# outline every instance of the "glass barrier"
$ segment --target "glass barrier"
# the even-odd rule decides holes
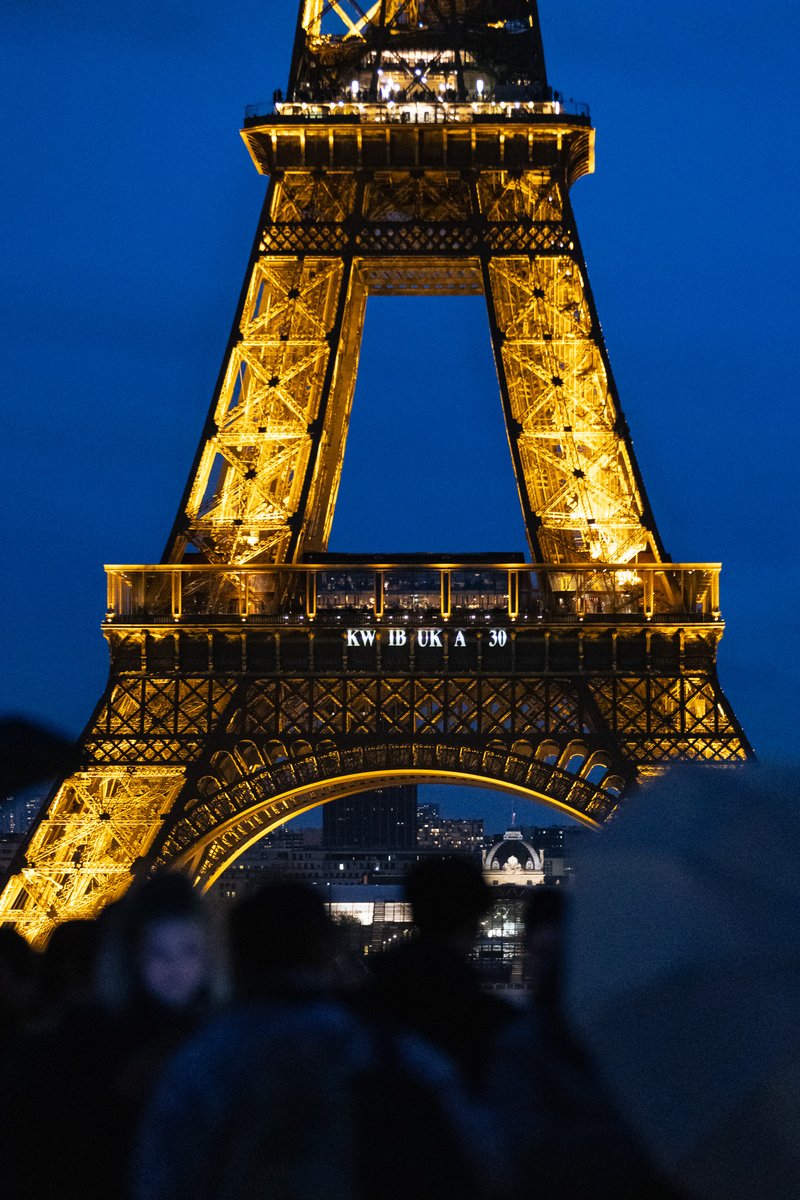
[[[193,621],[212,617],[249,620],[334,620],[365,621],[389,619],[471,621],[494,616],[523,621],[574,621],[600,619],[669,620],[677,616],[689,620],[719,620],[719,566],[667,564],[589,567],[583,564],[564,566],[459,564],[450,566],[404,565],[368,566],[204,567],[108,567],[108,621]]]
[[[451,611],[453,618],[460,614],[469,615],[480,612],[488,612],[507,609],[509,600],[509,571],[475,570],[451,570],[450,575],[450,589]]]
[[[351,571],[320,571],[316,576],[316,611],[352,609],[359,610],[365,613],[374,609],[375,601],[375,573],[370,570],[361,570]]]
[[[383,584],[384,614],[423,613],[434,613],[439,611],[441,602],[441,571],[432,569],[400,569],[393,571],[383,571]]]

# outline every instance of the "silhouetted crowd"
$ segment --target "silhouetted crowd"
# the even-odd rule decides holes
[[[219,928],[186,877],[170,872],[141,883],[94,921],[70,921],[56,927],[40,954],[8,927],[0,929],[0,1019],[4,1046],[0,1066],[0,1191],[6,1200],[257,1200],[424,1200],[545,1194],[553,1200],[674,1200],[680,1195],[658,1177],[600,1084],[587,1053],[569,1030],[560,1002],[564,892],[540,887],[532,891],[527,912],[527,949],[532,990],[525,1008],[485,991],[469,957],[480,920],[489,908],[490,892],[479,870],[465,859],[447,858],[419,863],[406,882],[417,935],[361,964],[344,953],[320,893],[300,883],[272,882],[230,910],[226,929]]]

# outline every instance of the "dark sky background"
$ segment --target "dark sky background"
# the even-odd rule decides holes
[[[223,352],[265,188],[238,137],[245,104],[267,100],[286,80],[297,7],[294,0],[142,0],[126,6],[91,0],[7,0],[0,8],[0,187],[2,222],[0,369],[5,472],[2,491],[2,711],[23,711],[77,736],[102,691],[108,659],[99,626],[105,604],[103,563],[158,562],[183,489]],[[722,602],[728,628],[719,655],[722,683],[759,754],[783,759],[795,755],[798,563],[792,537],[797,505],[797,63],[800,8],[793,0],[677,0],[669,5],[540,0],[550,83],[590,105],[597,135],[597,174],[577,183],[573,197],[594,291],[637,454],[666,547],[676,561],[723,561]],[[331,549],[358,551],[523,549],[522,524],[505,439],[483,303],[476,299],[370,300],[361,365]],[[454,813],[482,807],[477,794],[449,788],[443,798]],[[482,797],[485,813],[502,825],[512,804]],[[527,819],[555,819],[538,806]]]

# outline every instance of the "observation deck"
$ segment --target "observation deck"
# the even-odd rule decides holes
[[[553,101],[505,100],[484,96],[468,101],[436,99],[361,101],[355,95],[346,100],[276,102],[273,106],[252,106],[247,109],[242,136],[258,171],[264,175],[287,169],[370,170],[403,169],[457,170],[480,169],[526,170],[563,165],[569,184],[594,170],[594,133],[586,106]]]
[[[498,561],[366,561],[350,560],[278,565],[107,565],[108,594],[106,627],[138,627],[154,625],[261,625],[286,627],[450,624],[468,627],[482,625],[555,627],[581,624],[587,627],[707,625],[720,632],[723,624],[719,608],[719,564],[571,564],[549,565]]]

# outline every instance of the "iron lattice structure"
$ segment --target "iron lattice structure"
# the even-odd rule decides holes
[[[305,0],[300,9],[289,87],[266,110],[249,110],[242,135],[257,169],[271,180],[220,380],[162,565],[108,568],[109,604],[104,630],[112,654],[109,684],[83,738],[83,770],[57,786],[0,896],[0,915],[37,940],[59,919],[89,914],[125,890],[134,872],[179,863],[207,885],[251,842],[300,811],[342,794],[391,781],[460,780],[527,793],[593,824],[609,817],[630,779],[682,758],[735,764],[752,753],[717,681],[716,652],[721,632],[717,564],[676,565],[664,554],[615,389],[569,200],[570,185],[593,168],[593,132],[586,112],[569,112],[547,85],[535,0],[384,0],[361,9],[353,0]],[[338,488],[368,294],[485,296],[503,409],[532,560],[335,562],[325,553]]]

